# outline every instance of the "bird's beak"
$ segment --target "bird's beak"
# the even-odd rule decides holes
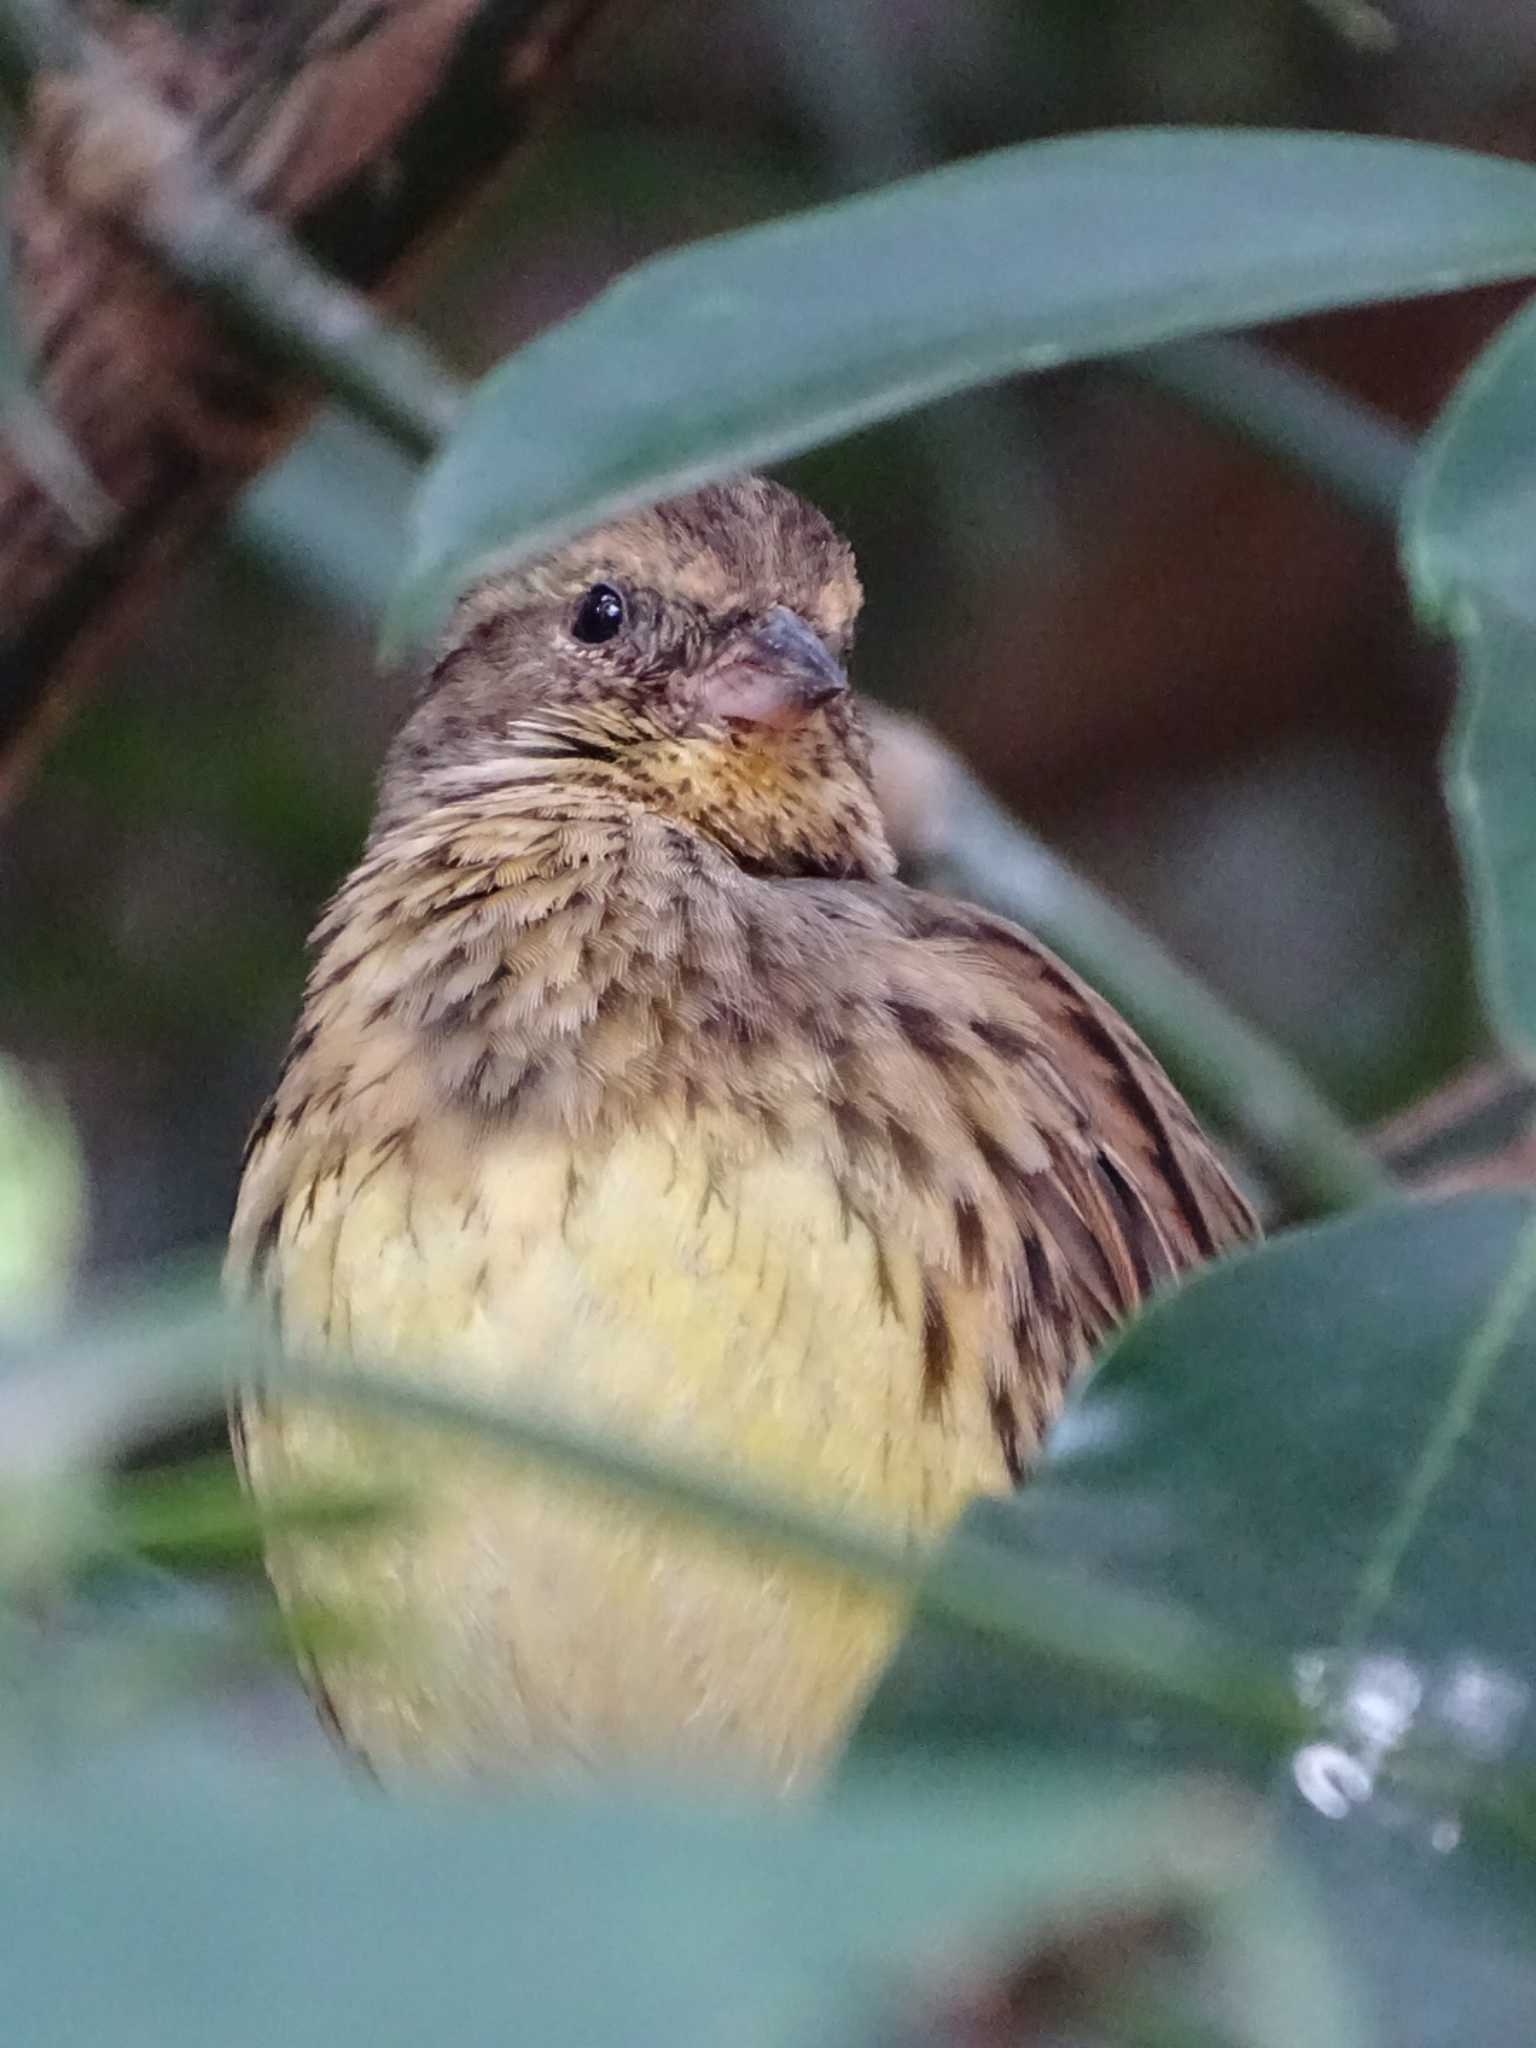
[[[820,706],[845,693],[850,685],[843,669],[811,627],[795,611],[776,605],[729,642],[703,678],[704,706],[715,716],[777,727],[795,726]]]

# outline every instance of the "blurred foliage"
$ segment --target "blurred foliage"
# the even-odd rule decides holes
[[[1464,685],[1448,758],[1448,790],[1471,886],[1480,963],[1493,1018],[1507,1047],[1528,1069],[1536,1060],[1536,701],[1536,603],[1532,596],[1530,537],[1536,509],[1536,472],[1529,455],[1536,419],[1536,323],[1529,309],[1513,320],[1469,372],[1437,424],[1423,456],[1402,526],[1406,567],[1427,616],[1454,632],[1461,652]]]
[[[1179,1600],[1200,1622],[1243,1637],[1287,1669],[1317,1726],[1285,1756],[1183,1714],[1122,1708],[1083,1682],[1026,1686],[998,1655],[921,1627],[888,1674],[854,1745],[860,1767],[910,1750],[1012,1757],[1020,1747],[1077,1765],[1094,1753],[1106,1768],[1224,1766],[1264,1797],[1281,1839],[1318,1883],[1328,1920],[1371,1989],[1384,2040],[1400,2044],[1519,2038],[1536,1998],[1536,1611],[1518,1565],[1530,1537],[1527,1473],[1536,1444],[1536,1205],[1521,1195],[1481,1195],[1438,1204],[1386,1205],[1322,1230],[1295,1233],[1193,1282],[1115,1341],[1054,1428],[1043,1465],[1015,1501],[981,1504],[962,1527],[967,1540],[1005,1544],[1023,1564],[1067,1563],[1108,1585]]]
[[[1057,140],[991,155],[666,256],[631,271],[584,311],[525,346],[482,382],[427,471],[417,500],[406,584],[384,627],[387,650],[401,655],[435,632],[452,597],[491,563],[524,559],[607,517],[710,479],[774,461],[1010,371],[1040,371],[1197,334],[1350,303],[1498,280],[1529,268],[1536,171],[1483,158],[1364,138],[1145,130]]]
[[[100,1430],[100,1390],[80,1369],[99,1357],[122,1430],[171,1373],[190,1412],[219,1370],[213,1323],[188,1302],[177,1367],[142,1319],[128,1351],[104,1332],[0,1385],[0,1435],[53,1380],[63,1465],[0,1499],[0,1719],[7,1925],[25,1932],[8,1986],[13,2013],[70,2012],[72,2039],[179,2039],[205,2000],[210,1968],[240,1984],[222,2019],[234,2040],[359,2038],[381,2010],[436,2011],[478,2039],[515,1991],[543,2039],[717,2038],[723,1985],[752,2039],[945,2042],[986,2021],[998,2039],[1259,2044],[1390,2041],[1402,2048],[1517,2036],[1536,1990],[1533,1606],[1523,1567],[1536,1396],[1536,1209],[1524,1195],[1387,1205],[1232,1258],[1153,1308],[1117,1340],[1062,1416],[1029,1488],[976,1509],[931,1567],[874,1531],[828,1521],[537,1409],[488,1408],[382,1375],[260,1362],[270,1383],[467,1436],[485,1449],[704,1518],[728,1540],[790,1545],[825,1568],[911,1589],[918,1626],[871,1704],[840,1779],[804,1817],[702,1810],[696,1793],[648,1811],[617,1790],[558,1810],[524,1795],[382,1805],[299,1775],[251,1769],[227,1729],[223,1753],[159,1740],[171,1708],[254,1669],[266,1645],[248,1598],[215,1608],[147,1563],[226,1564],[251,1535],[248,1513],[216,1474],[91,1483],[68,1470]],[[390,1502],[279,1502],[278,1519],[345,1541]],[[621,1871],[595,1967],[578,1966],[568,1915],[588,1930]],[[332,1643],[347,1617],[295,1617],[299,1642]],[[122,1842],[146,1878],[125,1887],[105,1845]],[[232,1331],[222,1349],[241,1374],[258,1362]],[[132,1951],[183,1965],[123,1972]]]
[[[71,1286],[84,1222],[84,1181],[81,1158],[68,1125],[58,1107],[40,1098],[11,1063],[0,1059],[0,1340],[30,1333],[62,1312]]]
[[[48,1080],[0,1087],[0,1854],[8,2025],[21,2041],[230,2041],[454,2038],[953,2044],[1040,2042],[1423,2048],[1520,2036],[1536,2003],[1529,1469],[1536,1426],[1536,1221],[1523,1195],[1380,1207],[1225,1263],[1125,1331],[1068,1408],[1027,1491],[977,1510],[933,1563],[551,1420],[473,1411],[335,1371],[321,1387],[706,1517],[725,1539],[780,1543],[911,1594],[917,1622],[825,1797],[794,1815],[614,1793],[560,1809],[513,1794],[392,1801],[293,1769],[268,1683],[277,1628],[249,1570],[259,1533],[224,1464],[125,1473],[146,1441],[206,1416],[211,1381],[252,1362],[185,1286],[60,1344],[38,1338],[72,1271],[83,1183],[61,1097],[88,1153],[97,1266],[219,1232],[246,1122],[292,1015],[304,925],[359,840],[371,767],[409,681],[370,673],[369,615],[401,571],[408,469],[334,420],[247,504],[230,537],[57,749],[3,850],[1,1038]],[[1155,336],[1536,267],[1529,155],[1536,33],[1493,6],[1396,5],[1389,56],[1366,8],[1286,0],[854,6],[844,14],[679,0],[597,59],[543,157],[423,288],[422,317],[472,367],[502,357],[416,514],[440,566],[686,472],[773,448],[859,542],[872,595],[863,680],[924,712],[1358,1110],[1383,1108],[1478,1042],[1454,878],[1430,772],[1447,702],[1443,668],[1414,641],[1384,545],[1350,514],[1123,377],[1082,367],[810,448],[817,437],[1051,350],[1058,363]],[[1451,783],[1470,867],[1478,964],[1497,1028],[1526,1057],[1533,1032],[1529,321],[1518,316],[1438,421],[1408,499],[1405,555],[1420,601],[1458,635],[1465,673]],[[689,249],[555,326],[658,245],[735,228],[937,157],[1131,120],[1345,127],[1482,145],[1475,160],[1302,137],[1162,136],[1150,148],[1190,158],[1178,205],[1146,184],[1147,140],[1021,156],[1015,190],[973,168],[939,188],[968,195],[906,276],[863,279],[842,229],[926,205],[924,184],[820,216],[834,289],[808,298],[794,264],[803,221]],[[1413,419],[1425,414],[1506,308],[1471,300],[1286,331],[1283,345]],[[689,349],[701,301],[744,255],[779,324],[754,300],[704,385]],[[368,1496],[282,1502],[273,1513],[337,1542],[411,1503]],[[1093,165],[1092,217],[1060,193],[1027,248],[1008,244],[1043,163]],[[917,376],[871,343],[937,339],[949,367]],[[300,1646],[367,1617],[296,1615]],[[628,407],[618,372],[645,350],[646,387]],[[1235,165],[1271,152],[1244,209]]]
[[[635,2048],[689,2048],[728,2040],[901,2048],[976,2038],[996,2006],[1003,2039],[1223,2043],[1350,2048],[1359,2038],[1340,2007],[1312,1916],[1244,1829],[1242,1811],[1199,1787],[1123,1786],[1114,1836],[1104,1833],[1100,1788],[1054,1773],[1006,1790],[958,1775],[775,1820],[638,1798],[587,1809],[527,1801],[513,1819],[482,1802],[413,1810],[346,1799],[334,1781],[281,1785],[164,1773],[125,1783],[64,1783],[44,1803],[2,1801],[9,1854],[0,1867],[0,1908],[16,1942],[6,1992],[17,2039],[178,2041],[203,2034],[211,2011],[229,2048],[281,2041],[314,2048],[438,2037],[489,2047],[513,2034],[559,2048],[621,2040]]]

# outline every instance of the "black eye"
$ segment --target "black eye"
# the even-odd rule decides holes
[[[598,582],[587,591],[578,604],[570,629],[574,638],[586,644],[601,644],[610,640],[623,628],[626,616],[625,601],[620,592],[610,585]]]

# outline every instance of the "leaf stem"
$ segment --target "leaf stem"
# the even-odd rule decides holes
[[[1457,1371],[1397,1508],[1367,1559],[1341,1637],[1347,1643],[1359,1642],[1388,1602],[1403,1560],[1421,1528],[1430,1505],[1499,1370],[1508,1358],[1513,1340],[1536,1295],[1536,1222],[1533,1218],[1520,1233],[1501,1283],[1461,1349]]]

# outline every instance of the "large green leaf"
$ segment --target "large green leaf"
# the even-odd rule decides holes
[[[984,1774],[863,1794],[832,1814],[701,1810],[697,1804],[440,1802],[433,1808],[347,1795],[343,1782],[183,1771],[125,1771],[121,1758],[86,1781],[0,1802],[0,1906],[6,2039],[123,2048],[171,2048],[215,2038],[221,2048],[343,2048],[352,2043],[538,2043],[540,2048],[714,2048],[955,2041],[962,2028],[940,2023],[1009,1970],[1077,2042],[1123,2037],[1083,2027],[1072,1983],[1081,1980],[1088,2004],[1196,2003],[1213,2031],[1196,2037],[1258,2048],[1345,2048],[1355,2037],[1304,1904],[1262,1859],[1240,1811],[1196,1787],[1093,1783],[1057,1774],[1009,1787]]]
[[[1536,1738],[1536,1203],[1520,1195],[1486,1195],[1381,1209],[1284,1239],[1211,1270],[1131,1327],[1068,1407],[1039,1474],[1017,1498],[977,1512],[968,1532],[1039,1560],[1071,1557],[1119,1589],[1155,1591],[1290,1662],[1299,1694],[1321,1711],[1323,1725],[1290,1754],[1216,1744],[1208,1727],[1119,1708],[1070,1685],[1032,1688],[980,1650],[919,1631],[897,1660],[865,1723],[855,1755],[873,1758],[910,1745],[984,1744],[1223,1762],[1268,1785],[1276,1815],[1333,1887],[1336,1910],[1373,1974],[1390,2037],[1401,2047],[1521,2038],[1536,2004],[1536,1845],[1528,1787]]]
[[[1025,144],[645,262],[580,312],[519,351],[485,378],[428,475],[417,505],[412,576],[391,624],[395,647],[428,632],[455,588],[488,559],[533,551],[611,512],[749,465],[774,460],[966,386],[1188,335],[1391,296],[1440,291],[1536,269],[1536,169],[1425,145],[1317,134],[1146,129]]]
[[[1501,1037],[1527,1068],[1536,1064],[1536,308],[1528,308],[1509,323],[1468,373],[1424,446],[1403,512],[1403,550],[1414,592],[1427,613],[1454,632],[1460,652],[1462,687],[1457,719],[1446,756],[1446,784],[1471,888],[1476,948],[1484,990]]]

